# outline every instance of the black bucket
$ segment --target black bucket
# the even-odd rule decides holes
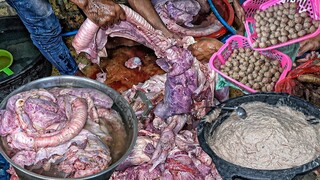
[[[292,179],[298,175],[304,174],[313,170],[320,166],[320,157],[317,158],[310,162],[300,166],[292,168],[277,170],[263,170],[248,168],[233,164],[217,156],[217,155],[210,147],[207,142],[207,138],[211,136],[212,132],[214,132],[217,127],[221,125],[223,121],[227,119],[230,116],[231,112],[229,111],[222,110],[218,118],[212,121],[212,123],[206,121],[206,117],[210,116],[214,112],[213,108],[200,123],[198,127],[198,138],[200,145],[205,152],[210,156],[215,164],[218,171],[222,178],[227,180],[236,178],[251,179],[264,179],[281,180]],[[255,101],[267,103],[271,105],[278,105],[276,104],[286,105],[294,109],[303,113],[308,116],[320,117],[320,111],[317,107],[306,101],[296,97],[287,94],[277,93],[257,93],[253,94],[250,94],[228,100],[218,106],[218,107],[225,106],[231,107],[240,105],[244,103],[253,102]]]
[[[15,74],[9,76],[2,72],[0,72],[0,102],[9,94],[16,89],[25,84],[34,80],[44,77],[50,76],[52,72],[52,66],[50,62],[45,59],[38,49],[34,46],[29,33],[24,25],[18,16],[7,16],[3,17],[0,17],[0,48],[9,51],[13,56],[13,62],[10,68]]]

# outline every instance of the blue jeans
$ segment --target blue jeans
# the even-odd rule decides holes
[[[9,5],[14,8],[22,21],[31,35],[31,38],[34,44],[44,56],[48,60],[55,66],[62,75],[72,75],[76,73],[78,69],[76,63],[74,59],[71,55],[69,50],[63,41],[61,34],[61,26],[58,19],[55,15],[51,5],[48,0],[5,0]]]

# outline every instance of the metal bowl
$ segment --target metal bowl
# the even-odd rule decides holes
[[[214,112],[213,108],[204,118],[199,125],[198,130],[198,138],[200,145],[205,152],[210,156],[215,164],[217,169],[219,173],[223,179],[230,180],[235,178],[254,179],[280,179],[278,180],[292,179],[298,175],[306,174],[306,173],[315,169],[320,166],[320,157],[315,158],[314,160],[308,163],[295,167],[286,169],[274,170],[262,170],[243,167],[232,163],[225,160],[221,158],[212,150],[207,142],[207,138],[210,137],[212,132],[213,132],[230,116],[231,112],[229,111],[222,110],[219,116],[215,119],[211,123],[206,121],[206,118],[210,118],[210,117]],[[244,103],[253,102],[257,101],[266,103],[271,105],[275,105],[279,103],[286,105],[290,107],[303,113],[308,116],[320,117],[320,112],[319,108],[304,100],[287,94],[279,93],[256,93],[254,94],[250,94],[235,98],[230,99],[219,105],[218,107],[225,106],[233,107],[234,106],[238,106]]]
[[[118,92],[104,84],[98,82],[87,78],[78,77],[74,76],[53,76],[36,80],[26,84],[17,89],[11,93],[1,102],[0,107],[2,109],[4,109],[9,98],[10,97],[20,92],[38,88],[68,87],[88,88],[92,88],[100,91],[106,94],[114,101],[114,105],[111,107],[115,110],[121,115],[128,136],[127,141],[126,147],[122,157],[115,162],[114,162],[106,169],[96,174],[80,178],[68,178],[71,179],[83,179],[87,180],[89,179],[102,180],[109,179],[109,178],[118,165],[126,159],[133,148],[136,142],[138,129],[137,123],[137,119],[133,110],[128,103]],[[13,167],[20,178],[26,180],[45,180],[49,179],[56,180],[62,180],[62,178],[56,178],[40,175],[33,172],[27,170],[19,166],[12,161],[7,155],[4,150],[5,150],[1,139],[0,152],[3,156]]]

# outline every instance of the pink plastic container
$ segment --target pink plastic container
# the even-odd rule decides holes
[[[223,73],[219,70],[222,64],[223,65],[224,64],[232,53],[234,49],[237,49],[241,47],[251,48],[252,49],[248,42],[247,38],[242,36],[236,35],[234,35],[229,38],[226,42],[217,52],[212,55],[209,62],[209,66],[211,69],[215,71],[227,80],[244,90],[250,93],[254,93],[257,92],[257,91],[239,82]],[[286,55],[276,50],[269,50],[265,51],[259,51],[260,54],[264,55],[273,60],[277,60],[280,61],[281,66],[283,69],[283,71],[279,78],[278,82],[286,77],[287,73],[291,70],[292,66],[292,62],[290,58]]]
[[[257,38],[257,34],[255,30],[256,29],[254,17],[256,11],[258,10],[262,10],[262,11],[273,5],[277,4],[281,4],[287,2],[297,2],[299,5],[298,9],[298,13],[307,12],[310,17],[314,20],[320,20],[320,0],[248,0],[243,4],[243,8],[246,12],[245,17],[245,27],[248,37],[250,46],[253,47],[253,44]],[[298,37],[300,38],[290,40],[284,43],[277,44],[264,48],[252,48],[260,51],[264,50],[268,50],[277,48],[292,44],[298,42],[314,37],[319,34],[320,34],[320,27],[318,27],[318,28],[314,33],[305,35],[306,36]]]

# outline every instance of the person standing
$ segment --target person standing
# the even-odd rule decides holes
[[[83,74],[79,70],[77,64],[63,40],[61,34],[62,29],[58,19],[54,13],[51,5],[48,0],[5,0],[15,10],[30,34],[32,42],[39,50],[45,58],[53,64],[62,75],[79,75]],[[85,14],[88,18],[101,27],[105,27],[110,26],[123,20],[126,18],[124,11],[117,3],[112,0],[69,0],[78,6]]]

